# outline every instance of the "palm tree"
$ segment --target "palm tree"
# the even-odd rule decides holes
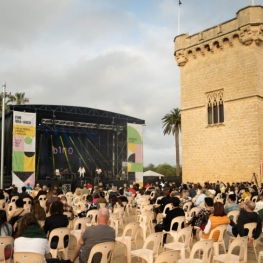
[[[170,113],[165,115],[162,119],[163,125],[164,130],[163,131],[164,135],[168,134],[169,135],[172,131],[172,133],[175,137],[176,158],[176,175],[179,176],[180,174],[180,165],[179,146],[179,132],[181,129],[181,116],[180,109],[176,108],[176,110],[174,107],[174,109],[170,111]]]
[[[10,102],[15,102],[16,105],[22,105],[29,102],[29,99],[25,97],[25,93],[17,93],[19,92],[15,93],[14,95],[10,96]]]

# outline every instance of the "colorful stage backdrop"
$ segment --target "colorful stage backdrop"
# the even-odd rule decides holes
[[[20,188],[28,183],[33,187],[35,183],[35,159],[36,125],[36,113],[30,113],[14,111],[13,118],[13,144],[12,167],[12,181],[17,187],[20,192]]]
[[[131,184],[134,180],[135,181],[141,185],[142,185],[143,181],[143,149],[142,128],[143,126],[138,124],[134,124],[128,123],[127,126],[127,165],[128,179]]]

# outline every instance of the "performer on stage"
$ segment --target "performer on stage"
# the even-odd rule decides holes
[[[98,177],[99,177],[102,172],[102,171],[97,165],[96,169],[96,173]]]
[[[80,175],[79,174],[80,179],[82,176],[84,179],[84,176],[85,172],[86,174],[85,169],[82,165],[81,168],[80,166],[78,171]]]

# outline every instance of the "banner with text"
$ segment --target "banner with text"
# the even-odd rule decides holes
[[[130,182],[135,181],[141,185],[142,185],[143,181],[143,134],[142,125],[128,123],[127,126],[127,165],[128,179]]]
[[[33,187],[35,183],[35,159],[36,125],[36,113],[30,113],[14,111],[13,114],[13,144],[12,167],[12,183],[15,184],[18,188],[28,184],[28,183]]]

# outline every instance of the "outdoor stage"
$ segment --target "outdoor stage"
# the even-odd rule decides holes
[[[97,167],[101,169],[105,177],[110,181],[116,179],[126,172],[128,159],[127,154],[127,124],[145,125],[145,121],[137,118],[121,114],[97,109],[83,107],[56,105],[27,105],[10,105],[5,114],[5,141],[4,150],[5,154],[4,165],[7,174],[14,174],[22,183],[27,181],[32,174],[42,182],[52,183],[61,181],[46,180],[48,178],[52,179],[58,170],[60,174],[66,172],[77,175],[80,167],[84,167],[86,176],[88,177],[87,182],[91,177],[91,183],[94,184],[93,178],[95,177]],[[29,138],[35,145],[35,151],[28,150],[24,152],[23,161],[29,163],[32,159],[35,164],[35,170],[13,170],[12,162],[13,160],[13,122],[14,112],[31,113],[35,113],[36,131],[35,137]],[[132,172],[128,174],[130,184],[135,180],[135,173]],[[73,178],[74,188],[82,184]],[[135,162],[135,159],[128,162]],[[135,157],[134,152],[131,157]]]

